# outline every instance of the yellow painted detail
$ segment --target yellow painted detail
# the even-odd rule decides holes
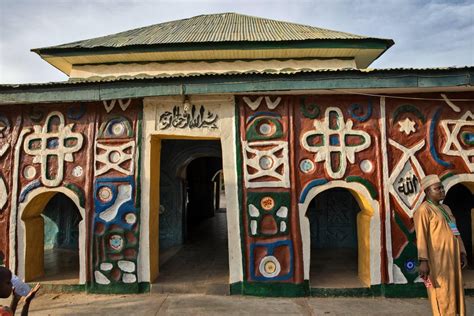
[[[58,57],[45,54],[41,56],[43,59],[69,76],[73,65],[116,63],[122,63],[167,61],[218,60],[227,60],[246,59],[250,60],[261,59],[283,59],[306,58],[355,58],[356,64],[358,68],[365,68],[378,56],[385,50],[383,49],[336,48],[307,48],[303,49],[272,49],[250,50],[212,50],[190,51],[155,52],[133,53],[102,54]]]
[[[359,277],[363,284],[369,287],[371,285],[370,268],[370,224],[371,218],[374,214],[374,210],[370,203],[363,195],[356,191],[349,189],[350,191],[357,201],[361,210],[357,216],[357,227],[358,249],[358,273]],[[373,236],[373,238],[378,238],[381,236]]]
[[[25,208],[21,218],[25,224],[25,281],[31,281],[44,275],[44,221],[41,215],[45,207],[49,201],[57,192],[45,192],[35,197]]]

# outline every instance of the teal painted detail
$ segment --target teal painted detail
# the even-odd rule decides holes
[[[315,119],[319,116],[320,112],[320,110],[317,104],[313,103],[309,104],[306,104],[306,99],[308,98],[304,96],[300,98],[300,109],[304,117],[311,119]]]
[[[58,225],[50,218],[42,213],[41,217],[42,215],[44,222],[44,249],[52,249],[55,247],[57,240],[57,235],[59,231]]]
[[[87,286],[87,292],[97,294],[135,294],[140,293],[140,285],[136,282],[128,284],[122,283],[113,283],[106,285],[102,285],[94,283]]]
[[[378,197],[378,193],[376,189],[372,183],[368,180],[358,176],[348,176],[346,179],[347,182],[357,182],[365,186],[373,199],[377,199]]]
[[[148,282],[139,282],[138,285],[138,293],[149,293],[151,289],[151,284]]]
[[[468,146],[474,146],[474,133],[469,131],[465,131],[461,133],[461,138],[463,143]]]
[[[389,71],[377,70],[369,72],[361,72],[357,70],[317,73],[303,73],[291,75],[267,75],[205,76],[186,78],[144,80],[118,80],[114,82],[62,83],[57,83],[42,85],[0,85],[0,103],[27,103],[71,101],[96,101],[154,96],[192,94],[231,93],[242,93],[268,91],[295,90],[342,89],[348,89],[407,88],[423,88],[473,85],[474,68],[470,67],[462,69],[426,70],[405,70]]]
[[[80,206],[83,208],[85,207],[85,198],[83,190],[81,189],[77,186],[73,184],[69,184],[65,185],[65,187],[71,190],[76,194],[79,199]]]
[[[456,175],[452,172],[449,172],[441,176],[440,177],[441,182],[442,182],[451,177],[452,177]]]
[[[283,137],[283,129],[282,125],[278,119],[273,117],[267,116],[261,116],[256,118],[248,125],[246,133],[246,138],[248,141],[265,140],[269,140]],[[261,126],[266,124],[270,127],[271,131],[269,133],[265,134],[260,131]]]
[[[243,283],[241,282],[236,282],[231,284],[230,285],[230,295],[242,295],[243,293]]]
[[[248,219],[249,227],[248,227],[251,237],[261,237],[259,238],[272,237],[282,235],[287,235],[290,224],[289,221],[290,215],[289,213],[291,208],[290,203],[290,192],[247,192],[247,209],[249,220]],[[274,222],[275,232],[271,233],[266,233],[261,230],[262,220],[270,215]],[[273,201],[273,207],[267,210],[262,207],[262,202],[264,198],[271,198]],[[256,234],[252,234],[251,227],[252,220],[256,222]],[[253,209],[259,211],[257,216],[252,215],[251,206],[249,205],[253,205]],[[279,216],[279,211],[282,212],[286,207],[286,212],[285,216]],[[281,222],[285,222],[285,231],[280,229]]]
[[[397,107],[393,113],[392,118],[393,116],[393,122],[396,122],[403,113],[411,113],[417,117],[424,123],[426,122],[426,118],[423,114],[418,108],[414,106],[409,104],[405,104],[398,107]]]
[[[270,297],[298,297],[309,296],[310,292],[308,280],[303,283],[298,284],[292,283],[276,283],[250,282],[244,281],[242,284],[242,294],[245,295],[261,296]]]
[[[412,298],[416,297],[425,298],[427,297],[427,292],[425,287],[423,283],[415,283],[413,284],[394,284],[382,285],[383,291],[383,296],[387,298]]]
[[[414,229],[413,231],[409,231],[398,214],[395,211],[394,218],[397,224],[407,239],[407,243],[397,258],[394,258],[394,262],[400,269],[403,274],[406,278],[409,284],[413,284],[415,279],[418,277],[418,261],[417,248],[415,242],[416,235]]]

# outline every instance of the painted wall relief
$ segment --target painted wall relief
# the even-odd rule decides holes
[[[139,200],[137,196],[137,184],[138,170],[141,115],[141,110],[136,101],[129,100],[103,101],[103,110],[98,111],[98,128],[95,139],[94,182],[94,194],[93,255],[93,270],[94,280],[99,286],[116,285],[122,284],[131,288],[137,287],[138,281],[137,265],[139,237]],[[113,105],[118,102],[119,108]]]
[[[242,216],[245,224],[246,264],[247,269],[246,274],[247,281],[276,281],[295,282],[295,269],[296,263],[295,250],[291,236],[295,231],[292,225],[296,222],[294,210],[292,208],[291,185],[289,129],[290,120],[288,100],[284,97],[276,96],[262,96],[252,97],[240,98],[240,134],[242,139],[241,146],[245,212]]]
[[[33,275],[28,269],[36,263],[29,260],[30,244],[24,240],[34,231],[43,231],[33,225],[32,216],[41,217],[41,209],[31,215],[29,203],[35,203],[33,197],[50,192],[60,192],[78,203],[77,208],[86,209],[79,233],[81,260],[80,283],[107,284],[115,282],[126,283],[137,283],[136,261],[138,249],[138,206],[136,200],[137,153],[139,134],[137,129],[141,106],[138,100],[117,100],[100,103],[29,105],[14,108],[0,107],[0,245],[8,266],[19,274]],[[90,222],[94,222],[92,236],[89,227]],[[86,266],[89,257],[94,266]],[[88,245],[92,237],[93,252]],[[109,263],[113,268],[107,270]]]
[[[450,100],[463,99],[472,99],[474,95],[467,93],[448,94],[437,94],[407,95],[416,98],[403,100],[386,98],[387,157],[388,171],[386,176],[388,181],[387,196],[387,209],[391,209],[391,239],[393,259],[393,283],[409,283],[418,282],[416,240],[412,218],[414,212],[424,199],[424,193],[421,188],[420,181],[426,174],[439,174],[443,181],[456,182],[473,182],[473,164],[474,148],[472,140],[474,136],[474,117],[472,113],[474,106],[473,102],[458,102]],[[416,100],[420,98],[428,100]],[[452,180],[457,178],[461,180]]]

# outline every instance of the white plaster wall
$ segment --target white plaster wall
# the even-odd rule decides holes
[[[171,127],[165,130],[159,130],[158,118],[166,111],[171,111],[176,104],[183,110],[183,96],[169,97],[159,97],[145,98],[144,103],[142,146],[143,159],[141,169],[141,184],[142,188],[141,195],[141,228],[148,227],[150,211],[149,207],[150,187],[150,165],[151,161],[150,142],[152,136],[165,136],[169,138],[175,137],[216,138],[221,139],[224,178],[227,204],[227,217],[229,260],[229,282],[234,283],[243,280],[242,254],[240,236],[237,176],[235,114],[235,102],[233,96],[217,95],[213,96],[190,96],[188,100],[198,108],[203,104],[206,110],[218,115],[217,129],[201,128],[175,128]],[[149,256],[158,254],[149,254],[149,234],[148,229],[140,229],[140,246],[138,262],[139,269],[138,274],[139,282],[150,282]]]
[[[110,65],[97,64],[81,65],[73,65],[70,76],[72,78],[106,77],[113,76],[128,76],[147,75],[151,76],[168,75],[183,75],[195,73],[227,73],[231,71],[237,72],[254,71],[263,71],[270,69],[281,71],[289,68],[297,70],[302,69],[334,69],[351,68],[356,69],[357,67],[354,59],[303,59],[299,60],[295,59],[279,60],[259,60],[245,61],[241,60],[213,62],[197,61],[156,63],[158,62],[140,63],[121,63]]]
[[[385,243],[387,259],[388,283],[394,282],[394,272],[395,266],[393,263],[392,238],[391,227],[391,216],[389,192],[388,188],[389,184],[389,174],[388,165],[387,146],[388,140],[387,136],[386,115],[386,110],[385,97],[380,97],[380,117],[379,121],[381,134],[381,145],[383,184],[383,194],[385,213],[385,237],[386,235]],[[397,278],[398,282],[403,282],[403,279]],[[401,274],[396,274],[397,277]]]
[[[370,280],[372,285],[381,283],[381,259],[380,255],[381,251],[380,239],[381,235],[380,224],[380,212],[379,203],[375,200],[373,200],[366,188],[362,185],[354,182],[350,183],[340,180],[336,180],[323,185],[317,186],[311,189],[308,193],[303,203],[298,203],[300,226],[301,228],[303,255],[304,279],[309,281],[310,277],[311,242],[310,233],[310,225],[309,220],[306,216],[307,209],[311,201],[315,196],[324,191],[333,188],[344,188],[355,191],[363,195],[366,200],[369,201],[371,207],[374,213],[370,221],[370,230],[369,234],[370,242]]]

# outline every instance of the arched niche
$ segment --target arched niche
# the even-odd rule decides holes
[[[380,226],[379,203],[372,198],[366,187],[361,184],[352,182],[348,183],[344,181],[337,180],[321,185],[315,186],[305,192],[305,195],[300,198],[299,209],[299,215],[303,249],[304,280],[309,280],[310,276],[311,244],[311,232],[309,219],[306,215],[310,202],[319,194],[329,189],[338,188],[343,188],[348,190],[354,197],[359,205],[360,211],[357,215],[357,224],[358,276],[363,284],[367,286],[380,283],[381,279],[380,262],[380,255],[381,251],[380,244]]]
[[[85,209],[81,207],[80,200],[76,193],[69,189],[64,187],[58,187],[53,189],[41,187],[34,190],[29,193],[25,201],[20,204],[18,210],[18,220],[17,224],[18,230],[18,250],[17,254],[18,262],[18,275],[27,281],[31,281],[44,275],[44,221],[41,215],[48,203],[55,194],[62,193],[72,200],[79,211],[82,219],[79,223],[79,284],[85,284],[86,280],[86,216]]]

